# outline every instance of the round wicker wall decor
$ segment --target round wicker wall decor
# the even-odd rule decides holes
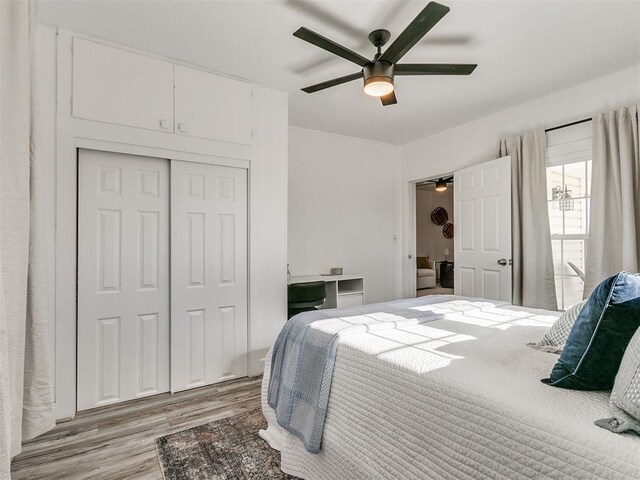
[[[447,211],[442,207],[436,207],[431,214],[431,221],[436,225],[440,226],[445,225],[449,217]]]
[[[446,223],[443,227],[443,236],[448,239],[452,239],[454,235],[454,225],[451,223]]]

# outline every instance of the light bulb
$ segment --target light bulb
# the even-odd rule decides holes
[[[364,88],[364,92],[368,95],[376,97],[380,97],[389,94],[394,91],[394,86],[390,78],[386,77],[374,77],[365,82]]]
[[[441,178],[436,182],[436,185],[435,190],[438,191],[443,191],[447,190],[447,185],[445,181]]]

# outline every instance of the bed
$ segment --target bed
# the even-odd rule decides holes
[[[348,336],[339,339],[320,452],[315,454],[306,451],[300,439],[280,427],[267,400],[271,356],[267,355],[262,390],[262,405],[268,428],[259,433],[271,446],[280,451],[282,471],[308,480],[363,478],[379,479],[544,478],[609,479],[640,478],[640,436],[617,435],[595,426],[594,421],[608,416],[608,392],[583,392],[558,389],[542,384],[539,379],[546,377],[557,359],[556,355],[531,349],[526,344],[540,339],[560,313],[511,306],[505,303],[443,295],[410,300],[415,308],[432,310],[442,316],[435,321]]]

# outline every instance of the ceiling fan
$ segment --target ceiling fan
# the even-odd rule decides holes
[[[368,36],[369,41],[378,49],[372,61],[353,51],[331,40],[304,27],[299,28],[293,35],[318,47],[352,62],[362,67],[361,71],[303,88],[304,93],[312,93],[364,77],[364,92],[370,96],[380,97],[383,106],[392,105],[397,103],[394,86],[394,75],[470,75],[478,65],[474,64],[398,64],[401,58],[450,11],[449,7],[431,1],[382,54],[381,48],[390,40],[390,31],[382,29],[373,30]]]
[[[453,182],[453,176],[450,176],[445,178],[441,177],[437,180],[429,180],[424,182],[424,184],[435,184],[435,190],[438,191],[443,191],[447,190],[447,184]]]

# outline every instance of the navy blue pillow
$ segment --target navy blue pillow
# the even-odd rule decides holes
[[[640,274],[631,274],[622,272],[601,282],[594,290],[579,315],[570,333],[564,348],[548,379],[543,379],[542,382],[557,387],[579,390],[606,390],[612,388],[625,350],[632,337],[640,325]]]

